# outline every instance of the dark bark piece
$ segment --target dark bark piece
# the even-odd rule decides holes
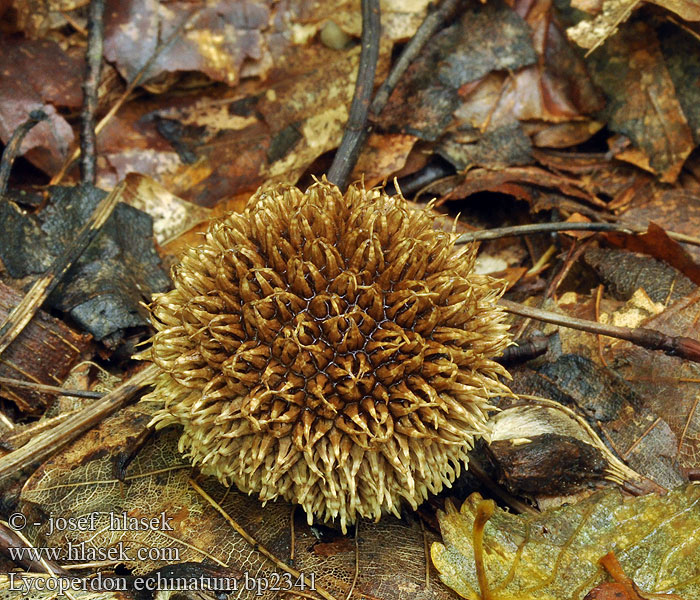
[[[48,299],[49,305],[67,313],[98,340],[112,346],[118,344],[127,328],[148,326],[149,321],[140,303],[149,300],[152,293],[166,290],[170,284],[169,278],[160,267],[160,259],[153,245],[151,216],[120,202],[100,231],[70,267]],[[0,207],[0,221],[6,223],[6,235],[0,239],[0,255],[10,275],[17,278],[46,271],[66,250],[74,240],[76,231],[85,223],[106,194],[95,188],[53,188],[50,203],[37,218],[28,217],[8,202]]]
[[[80,333],[40,310],[34,319],[5,352],[0,363],[0,376],[25,380],[48,385],[61,384],[73,366],[90,352],[90,337]],[[42,393],[36,390],[0,385],[0,395],[15,402],[21,411],[31,414],[40,414],[53,400],[56,395]],[[12,308],[20,302],[22,294],[0,282],[0,321],[4,320]]]
[[[509,440],[500,440],[492,443],[487,447],[492,459],[499,469],[499,482],[514,494],[520,493],[552,496],[572,493],[582,487],[603,479],[608,464],[600,450],[573,437],[550,433],[532,437],[530,443],[519,444]]]

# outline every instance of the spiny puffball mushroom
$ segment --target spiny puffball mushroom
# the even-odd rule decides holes
[[[473,273],[476,248],[455,246],[456,234],[434,229],[431,212],[412,210],[401,196],[389,197],[383,190],[351,186],[345,195],[323,179],[304,192],[286,185],[256,191],[243,213],[232,214],[212,223],[202,245],[188,249],[173,272],[174,290],[156,297],[151,308],[156,332],[149,355],[162,371],[150,398],[166,402],[153,421],[158,428],[177,423],[183,430],[179,446],[202,471],[266,501],[281,497],[303,506],[308,518],[339,519],[343,531],[360,516],[378,519],[386,511],[398,515],[402,499],[414,507],[455,480],[476,437],[486,435],[490,398],[508,391],[498,378],[506,372],[493,360],[509,343],[504,314],[495,303],[503,290],[502,282]]]

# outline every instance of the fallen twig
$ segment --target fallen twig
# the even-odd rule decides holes
[[[63,396],[69,396],[85,398],[101,398],[106,394],[99,392],[80,390],[75,390],[27,381],[4,377],[0,377],[0,385],[4,385],[10,387],[28,388],[39,392]]]
[[[200,12],[201,8],[196,8],[189,13],[167,39],[157,46],[153,53],[129,83],[120,97],[95,127],[95,134],[98,135],[126,101],[130,96],[134,90],[141,82],[144,76],[163,51],[168,48],[190,22],[194,16]],[[58,172],[50,181],[50,185],[55,185],[59,184],[74,161],[80,157],[81,153],[80,148],[76,148],[72,154],[66,159]]]
[[[128,403],[136,392],[147,385],[151,384],[158,372],[158,368],[152,363],[124,382],[118,387],[104,396],[101,400],[75,413],[69,420],[38,436],[20,448],[0,458],[0,482],[35,462],[46,459],[49,455],[77,437]]]
[[[379,44],[381,24],[379,0],[362,0],[362,22],[361,51],[355,89],[347,123],[341,142],[327,175],[328,180],[336,185],[344,192],[347,186],[347,180],[357,160],[363,142],[367,134],[367,117],[373,89],[379,50]]]
[[[99,203],[91,216],[79,232],[76,238],[54,262],[51,266],[34,284],[20,302],[10,313],[0,328],[0,355],[8,347],[30,321],[46,299],[73,263],[90,243],[111,214],[120,198],[126,183],[122,182],[107,196]]]
[[[700,341],[682,336],[669,336],[657,330],[645,328],[628,328],[571,317],[546,310],[530,307],[503,299],[498,302],[509,313],[575,329],[625,340],[651,350],[661,350],[667,354],[680,357],[695,362],[700,362]]]
[[[42,110],[37,110],[30,112],[28,119],[15,129],[3,151],[0,161],[0,199],[5,194],[8,181],[12,166],[19,152],[22,142],[29,131],[40,122],[47,119],[48,115]]]
[[[540,223],[505,227],[476,231],[463,234],[454,242],[460,244],[510,237],[567,231],[613,232],[630,234],[647,233],[647,228],[640,226],[617,223],[579,222],[557,222],[553,223]],[[666,231],[669,237],[677,241],[694,245],[700,245],[700,238],[679,233]]]
[[[356,115],[352,113],[356,103],[354,99],[345,133],[328,174],[328,180],[344,189],[348,177],[354,167],[362,145],[372,129],[372,119],[378,117],[386,104],[391,94],[408,67],[442,23],[451,15],[458,3],[458,0],[444,0],[438,9],[428,13],[426,17],[414,35],[405,47],[386,79],[378,89],[369,107],[370,118],[368,123],[368,112],[365,105],[358,106]],[[365,3],[363,0],[363,52],[366,21],[364,17]],[[374,74],[368,84],[370,95]],[[358,71],[358,83],[365,80],[367,72],[362,80]],[[362,71],[363,60],[361,54],[360,71]],[[367,93],[367,89],[362,89],[363,94]],[[378,53],[378,40],[375,49]],[[377,20],[379,20],[379,13],[377,8]],[[361,107],[363,112],[359,112]],[[343,176],[344,180],[339,179]]]
[[[98,91],[103,53],[103,26],[104,0],[91,0],[88,15],[88,42],[86,54],[86,75],[83,84],[83,103],[81,117],[81,128],[80,143],[82,156],[80,166],[82,183],[94,185],[96,178],[96,146],[95,117],[98,101]]]
[[[460,0],[444,0],[436,10],[430,10],[416,32],[407,44],[393,67],[388,77],[381,85],[377,91],[370,107],[371,116],[377,118],[386,104],[392,92],[407,69],[439,27],[443,24],[454,11]]]

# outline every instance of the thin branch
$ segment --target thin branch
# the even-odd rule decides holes
[[[361,51],[355,89],[348,120],[341,142],[327,175],[328,180],[344,191],[347,185],[347,180],[356,162],[363,143],[368,133],[367,120],[374,82],[379,51],[379,44],[381,24],[379,0],[362,0],[362,24]]]
[[[418,55],[437,30],[448,18],[454,12],[459,0],[444,0],[437,10],[430,11],[414,35],[405,47],[386,79],[378,89],[369,107],[370,119],[368,124],[366,108],[362,120],[362,126],[356,134],[349,134],[347,129],[333,162],[332,170],[336,163],[343,163],[342,172],[338,170],[339,174],[345,173],[346,180],[353,169],[362,146],[373,127],[371,121],[377,118],[385,106],[391,94],[411,63]],[[336,175],[329,170],[328,179],[343,188],[335,179]],[[363,38],[365,30],[365,21],[363,16]],[[343,145],[347,136],[347,146]],[[370,82],[370,93],[372,83]]]
[[[507,237],[526,236],[524,235],[551,233],[564,231],[613,232],[631,234],[646,233],[647,228],[637,225],[614,223],[582,222],[557,222],[553,223],[540,223],[505,227],[476,231],[463,234],[456,240],[455,244],[463,244],[478,241],[492,240]],[[679,233],[666,231],[669,237],[677,241],[694,245],[700,245],[700,238]]]
[[[0,161],[0,199],[5,194],[8,181],[12,166],[19,153],[22,142],[29,131],[40,122],[47,119],[48,115],[42,110],[36,110],[29,113],[29,118],[15,129],[3,151]]]
[[[18,471],[38,461],[44,460],[51,454],[73,440],[128,403],[136,392],[153,382],[158,373],[158,368],[154,365],[149,365],[124,382],[115,389],[104,396],[101,400],[90,405],[74,414],[69,420],[38,436],[22,447],[0,458],[0,482],[13,475]]]
[[[95,128],[95,134],[98,135],[126,101],[135,89],[141,82],[144,76],[164,50],[167,49],[191,21],[194,16],[200,12],[201,8],[191,10],[169,37],[158,46],[146,62],[134,76],[127,86],[125,90],[117,101],[100,121]],[[81,156],[80,148],[76,148],[70,157],[65,160],[59,171],[50,181],[50,185],[58,185],[75,160]]]
[[[80,165],[82,183],[94,185],[96,180],[96,145],[95,118],[98,102],[98,93],[103,53],[103,29],[104,0],[91,0],[88,15],[88,41],[86,55],[86,74],[83,86],[83,103],[81,117],[80,143],[82,155]]]
[[[48,385],[10,378],[4,377],[0,377],[0,385],[4,385],[10,387],[28,388],[39,392],[61,396],[70,396],[84,398],[101,398],[106,394],[99,392],[80,390],[73,390],[55,386]]]
[[[625,340],[651,350],[660,350],[670,355],[676,356],[695,362],[700,362],[700,341],[682,336],[669,336],[657,330],[645,328],[628,328],[581,319],[575,318],[549,311],[530,307],[503,299],[498,302],[509,313],[575,329]]]
[[[65,250],[62,255],[56,258],[51,266],[34,284],[20,302],[10,313],[0,328],[0,353],[1,355],[30,321],[34,315],[74,262],[95,237],[114,209],[120,199],[125,183],[122,182],[98,204],[91,216],[79,232],[74,240]]]
[[[372,117],[377,118],[385,106],[392,92],[407,69],[439,27],[451,16],[460,0],[444,0],[437,10],[430,10],[414,35],[405,47],[386,80],[382,84],[377,91],[371,105],[370,110]]]

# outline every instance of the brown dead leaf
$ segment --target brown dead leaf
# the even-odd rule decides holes
[[[659,39],[666,66],[673,81],[677,96],[691,129],[696,144],[700,143],[700,88],[697,83],[700,72],[700,46],[698,35],[694,35],[682,28],[670,24],[659,29]]]
[[[687,21],[700,21],[700,5],[694,0],[648,0],[652,3],[662,7],[677,14],[678,16]]]
[[[520,184],[528,184],[546,188],[554,188],[569,196],[593,203],[600,203],[597,199],[584,188],[580,180],[566,177],[533,166],[531,167],[513,167],[496,171],[492,171],[485,169],[473,169],[464,176],[464,180],[438,202],[438,206],[447,200],[455,198],[464,198],[481,191],[500,191],[504,193],[512,194]],[[527,192],[517,196],[527,198]]]
[[[608,239],[615,245],[636,252],[640,252],[662,260],[685,275],[697,285],[700,285],[700,267],[689,253],[677,242],[668,237],[664,229],[649,221],[647,232],[640,235],[632,235],[613,233],[607,234]]]
[[[208,220],[210,211],[189,202],[183,200],[172,194],[152,178],[136,173],[131,173],[126,176],[126,183],[123,193],[124,201],[132,206],[145,212],[153,218],[153,231],[155,239],[159,244],[164,245],[178,237],[182,233],[203,222]]]
[[[596,18],[582,20],[578,24],[567,29],[568,37],[582,47],[587,49],[591,52],[600,46],[609,38],[617,33],[618,27],[628,19],[635,7],[640,4],[640,0],[603,0],[602,5],[602,12],[598,12]]]
[[[128,104],[100,135],[101,168],[98,175],[101,185],[109,187],[128,172],[134,171],[153,178],[175,195],[204,207],[210,207],[246,191],[251,192],[264,182],[283,181],[293,184],[316,158],[339,144],[347,118],[357,72],[359,46],[346,51],[334,51],[316,43],[301,47],[293,47],[264,82],[247,82],[234,89],[214,89],[204,95],[201,90],[185,95],[174,104],[172,98],[162,97],[149,102],[137,101]],[[391,45],[382,43],[376,80],[382,80],[387,72]]]
[[[62,13],[78,9],[88,4],[89,0],[8,0],[8,4],[12,4],[17,14],[17,27],[29,37],[35,39],[43,37],[51,29],[57,28],[66,24],[66,20]]]
[[[647,168],[657,174],[662,182],[673,182],[679,174],[685,160],[694,147],[691,131],[675,92],[675,88],[664,61],[655,32],[646,23],[638,22],[625,25],[617,36],[611,38],[607,44],[589,58],[588,62],[593,80],[604,92],[607,98],[607,105],[601,113],[611,130],[621,133],[630,138],[636,150],[641,153],[643,161],[635,164]]]
[[[127,566],[139,573],[182,561],[209,562],[234,572],[242,572],[256,578],[271,577],[273,573],[283,574],[282,568],[267,559],[228,524],[190,485],[191,468],[177,450],[178,432],[170,430],[154,436],[134,457],[122,483],[115,477],[114,466],[119,456],[133,451],[131,444],[142,432],[152,413],[147,404],[140,403],[110,418],[39,468],[24,487],[20,509],[32,524],[28,536],[38,545],[65,548],[69,540],[76,544],[84,541],[91,547],[113,548],[121,541],[135,553],[138,548],[169,548],[178,550],[176,560],[127,561]],[[352,599],[377,598],[384,600],[451,600],[454,595],[431,573],[428,583],[426,569],[432,569],[425,552],[426,544],[436,540],[437,535],[423,530],[415,519],[400,520],[389,517],[378,523],[361,522],[357,539],[359,569]],[[294,567],[308,576],[313,575],[318,592],[323,589],[327,598],[345,599],[355,578],[355,540],[338,535],[321,545],[311,529],[300,516],[294,520]],[[205,490],[245,531],[283,563],[290,563],[291,506],[283,502],[272,502],[263,507],[256,499],[231,489],[227,490],[211,477],[199,482]],[[109,514],[122,515],[125,510],[129,516],[152,518],[165,514],[174,531],[112,531],[109,526]],[[49,534],[48,517],[80,516],[95,511],[100,513],[97,531],[66,531]],[[279,591],[267,590],[258,595],[252,590],[238,595],[245,600],[278,598]]]
[[[650,187],[644,187],[635,195],[628,208],[621,216],[622,223],[645,227],[652,221],[667,231],[682,233],[692,236],[696,236],[700,230],[700,194],[693,191],[659,189]],[[696,261],[700,261],[700,247],[687,245],[686,250]]]
[[[418,139],[414,136],[403,134],[383,134],[371,133],[359,155],[357,163],[351,175],[349,180],[357,180],[364,178],[365,186],[370,187],[380,184],[405,166],[406,160]]]
[[[437,33],[410,67],[390,98],[379,119],[379,125],[385,129],[412,134],[422,139],[436,140],[451,122],[453,113],[461,105],[465,85],[478,80],[496,70],[515,70],[535,62],[536,57],[527,23],[515,12],[503,2],[499,0],[485,5],[470,5],[461,15],[459,21]]]
[[[604,285],[606,293],[619,300],[627,300],[641,287],[652,301],[667,304],[693,292],[697,286],[676,269],[663,262],[646,255],[642,255],[624,250],[605,248],[591,248],[582,255],[585,263],[592,267]]]
[[[57,112],[56,107],[79,107],[82,100],[81,84],[83,73],[83,61],[69,56],[54,42],[46,40],[27,40],[0,35],[0,122],[0,138],[5,144],[16,128],[26,120],[31,111],[41,109],[49,116],[48,120],[37,125],[26,136],[21,147],[21,154],[29,153],[29,158],[47,172],[55,171],[62,163],[74,138],[73,130],[64,117]]]
[[[697,364],[656,352],[649,352],[624,342],[615,346],[615,355],[619,365],[618,372],[646,398],[649,409],[669,424],[676,438],[680,465],[687,469],[700,467],[700,375]],[[676,302],[660,314],[644,321],[642,325],[675,336],[681,335],[700,340],[700,292],[696,291]]]
[[[270,19],[270,2],[250,1],[197,6],[187,2],[171,2],[166,5],[150,0],[127,0],[114,3],[106,12],[104,42],[105,57],[114,63],[127,82],[132,80],[154,54],[159,44],[192,15],[187,27],[151,64],[141,79],[147,81],[163,74],[181,71],[199,71],[212,79],[234,85],[242,75],[259,76],[272,66],[273,57],[263,36]]]

